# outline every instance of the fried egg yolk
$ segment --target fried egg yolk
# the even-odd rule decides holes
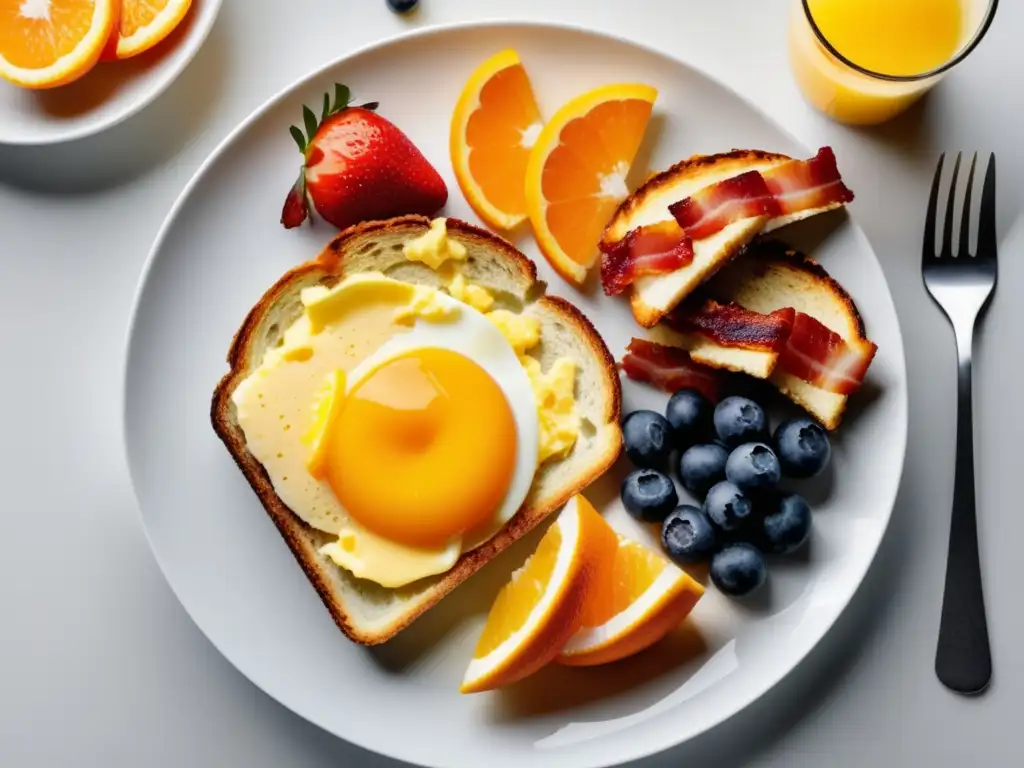
[[[509,490],[516,461],[516,422],[502,389],[483,368],[462,354],[443,348],[421,348],[385,361],[352,386],[330,426],[323,467],[324,475],[341,504],[360,525],[387,539],[415,547],[438,547],[489,521]]]

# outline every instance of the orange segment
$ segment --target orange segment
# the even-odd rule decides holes
[[[565,643],[578,630],[583,599],[599,563],[611,556],[615,546],[615,533],[582,495],[571,499],[541,540],[534,553],[503,588],[492,607],[461,687],[462,693],[474,693],[510,684],[535,672],[553,659]]]
[[[572,666],[589,666],[620,660],[641,651],[661,639],[689,614],[704,592],[703,587],[665,558],[635,542],[619,537],[617,547],[611,557],[601,564],[583,603],[581,628],[567,643],[558,658],[559,663]]]
[[[656,88],[639,84],[614,84],[595,89],[571,100],[558,111],[543,129],[534,146],[527,166],[525,191],[529,216],[541,251],[559,274],[574,284],[581,285],[598,255],[597,246],[604,228],[618,205],[627,195],[626,177],[643,138],[657,94]]]
[[[122,0],[119,37],[116,54],[118,59],[130,58],[148,50],[162,41],[182,22],[191,5],[191,0]]]
[[[116,0],[0,0],[0,76],[20,86],[31,88],[49,88],[65,84],[81,77],[95,65],[112,31],[116,16]]]
[[[455,175],[466,199],[477,214],[489,225],[498,229],[510,229],[526,219],[527,213],[524,182],[530,151],[543,125],[527,74],[515,50],[505,50],[492,57],[479,66],[464,86],[453,114],[450,133],[450,152]]]

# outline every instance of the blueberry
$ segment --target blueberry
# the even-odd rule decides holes
[[[806,501],[797,494],[781,494],[773,506],[773,510],[761,520],[761,540],[766,551],[773,554],[790,554],[799,548],[809,537],[812,519],[811,511]]]
[[[739,488],[745,495],[774,488],[780,480],[781,472],[779,460],[769,446],[763,443],[747,443],[738,447],[729,455],[725,470],[727,479]]]
[[[727,481],[716,483],[708,492],[703,507],[705,513],[718,529],[729,532],[738,530],[743,524],[749,520],[753,511],[753,506],[750,500],[733,484]]]
[[[728,545],[713,556],[710,568],[710,579],[725,594],[738,597],[749,594],[763,584],[767,576],[767,567],[763,554],[751,544],[741,542]]]
[[[767,418],[762,407],[748,398],[733,395],[721,401],[715,409],[713,417],[714,426],[719,438],[727,447],[732,448],[747,442],[762,442],[768,439]]]
[[[689,505],[681,505],[669,514],[663,524],[661,536],[662,545],[670,558],[678,564],[685,564],[704,560],[713,553],[716,545],[716,536],[714,528],[702,509]]]
[[[683,487],[702,500],[709,489],[717,483],[725,479],[725,470],[729,453],[723,446],[716,444],[694,445],[685,451],[680,458],[678,472]]]
[[[654,470],[642,469],[633,471],[624,480],[621,487],[621,498],[626,510],[634,517],[645,522],[661,522],[676,507],[678,500],[676,489],[670,478]]]
[[[671,426],[663,416],[651,410],[638,410],[629,414],[624,421],[622,427],[625,452],[630,461],[638,468],[663,468],[667,466],[669,455],[672,451],[671,436]]]
[[[388,7],[395,13],[406,13],[414,9],[418,4],[420,0],[387,0]]]
[[[675,392],[669,400],[666,409],[666,417],[672,428],[676,448],[683,450],[705,439],[711,433],[713,406],[701,392],[695,389],[687,388]]]
[[[815,476],[825,469],[830,459],[831,451],[829,438],[823,427],[809,417],[798,417],[783,422],[775,431],[773,440],[784,476],[796,478],[807,478]]]

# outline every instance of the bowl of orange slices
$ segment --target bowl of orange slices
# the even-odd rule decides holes
[[[183,70],[208,34],[222,0],[21,0],[0,5],[0,144],[47,144],[80,138],[115,124],[152,101]]]

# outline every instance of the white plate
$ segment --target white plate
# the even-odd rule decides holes
[[[338,631],[209,424],[210,393],[225,370],[225,349],[248,309],[286,269],[315,255],[334,232],[327,224],[286,232],[277,221],[300,160],[286,129],[337,80],[350,85],[358,98],[380,100],[382,113],[404,128],[444,175],[453,193],[448,213],[474,220],[451,175],[447,146],[449,115],[464,80],[482,59],[507,45],[519,49],[547,114],[567,98],[601,82],[637,80],[660,88],[649,162],[654,169],[695,153],[746,147],[810,155],[756,109],[703,73],[635,44],[576,29],[516,24],[477,24],[414,33],[364,50],[326,67],[270,101],[234,132],[204,165],[177,202],[157,240],[141,283],[130,333],[126,375],[125,432],[132,478],[151,545],[170,584],[194,620],[226,657],[263,690],[300,715],[339,736],[382,754],[429,766],[607,766],[648,754],[693,737],[739,711],[786,675],[825,634],[853,594],[875,554],[891,513],[903,464],[907,423],[905,368],[898,320],[880,267],[860,229],[843,215],[786,233],[798,242],[817,241],[813,254],[853,293],[880,351],[835,443],[833,481],[806,488],[816,510],[814,536],[806,556],[771,566],[770,588],[753,605],[732,602],[710,588],[679,641],[690,647],[684,656],[671,644],[612,667],[587,670],[548,669],[523,685],[489,695],[461,696],[456,690],[492,596],[533,547],[536,536],[518,544],[388,645],[372,651],[349,643]],[[589,313],[616,356],[639,334],[623,301],[578,294],[554,276],[528,237],[518,243],[536,260],[553,291],[569,297]],[[626,517],[616,497],[620,474],[612,473],[587,493],[616,523],[639,535],[648,535]],[[640,385],[625,385],[625,408],[663,404],[665,398]]]
[[[84,138],[116,125],[136,113],[157,98],[173,82],[195,55],[209,34],[223,0],[194,0],[188,16],[169,37],[153,49],[130,60],[99,64],[80,80],[55,89],[36,91],[19,88],[0,79],[0,144],[17,145],[50,145]]]

